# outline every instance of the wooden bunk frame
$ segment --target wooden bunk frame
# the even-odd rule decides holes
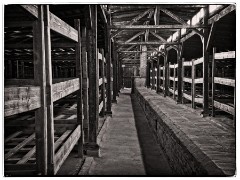
[[[234,116],[235,116],[236,106],[235,108],[235,92],[234,95],[234,104],[232,105],[231,105],[227,102],[232,102],[232,101],[225,98],[223,102],[216,98],[216,91],[215,84],[220,84],[226,86],[230,86],[234,88],[234,92],[236,91],[235,88],[235,77],[230,78],[220,77],[216,77],[216,61],[221,60],[229,59],[233,59],[236,60],[235,57],[235,51],[231,51],[227,52],[216,53],[216,48],[213,48],[213,52],[212,69],[212,116],[215,116],[215,108],[219,109],[228,113]]]

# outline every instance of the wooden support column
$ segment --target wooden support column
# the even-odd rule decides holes
[[[151,68],[152,72],[151,73],[151,89],[154,89],[154,70],[155,72],[154,65],[154,61],[152,58],[151,64]]]
[[[19,75],[19,60],[17,60],[16,63],[16,77],[18,80],[20,76]]]
[[[176,90],[176,78],[175,80],[176,76],[176,64],[174,64],[173,73],[173,79],[174,77],[173,84],[173,93],[174,91],[173,96],[174,101],[176,98],[175,92]]]
[[[99,112],[99,62],[98,58],[97,39],[97,5],[90,5],[91,16],[92,26],[91,30],[87,30],[89,31],[89,35],[88,39],[89,43],[89,57],[88,61],[89,69],[89,88],[89,100],[89,140],[85,147],[86,147],[86,151],[87,155],[95,156],[99,157],[99,147],[97,144],[97,132],[98,128]]]
[[[43,5],[39,5],[38,8],[38,19],[34,22],[33,29],[33,47],[34,69],[34,81],[40,86],[41,96],[40,94],[41,107],[35,111],[35,127],[36,155],[36,160],[37,170],[38,174],[45,175],[47,174],[47,113],[46,104],[47,106],[46,97],[46,78],[45,73],[46,75],[45,62],[44,32],[43,9]]]
[[[160,59],[158,56],[157,63],[157,81],[156,85],[157,83],[156,92],[159,93],[160,91],[160,66],[159,68],[160,64]]]
[[[195,102],[196,92],[196,87],[195,80],[196,74],[195,70],[196,72],[195,68],[196,68],[194,64],[194,58],[192,61],[192,91],[191,89],[192,93],[191,92],[192,96],[192,108],[194,108],[195,110],[196,106]]]
[[[115,49],[115,52],[114,52],[116,55],[116,94],[119,98],[119,91],[118,87],[119,81],[119,56],[117,55],[119,55]]]
[[[147,61],[146,72],[146,87],[149,88],[150,86],[150,63],[151,62]]]
[[[119,76],[118,80],[119,78],[118,84],[118,88],[119,94],[122,87],[122,62],[119,58],[119,64],[118,69],[119,67],[119,71],[118,78]]]
[[[83,100],[83,110],[84,118],[83,122],[84,134],[84,141],[88,142],[89,134],[89,116],[88,109],[89,111],[88,104],[88,72],[87,55],[86,35],[86,27],[82,27],[82,49],[81,47],[82,53],[82,78]]]
[[[181,83],[182,89],[182,104],[184,104],[184,99],[183,95],[184,97],[185,86],[183,85],[185,85],[183,80],[185,75],[184,69],[185,69],[183,65],[185,60],[186,59],[182,58],[182,85]]]
[[[203,112],[203,116],[207,116],[209,113],[209,94],[208,90],[209,84],[208,85],[209,81],[208,67],[209,65],[209,52],[208,54],[206,47],[207,49],[207,43],[209,34],[209,30],[208,29],[204,29],[203,32],[203,36],[202,40],[203,44]],[[208,6],[202,9],[204,14],[203,19],[203,25],[207,25],[208,23],[209,11]]]
[[[165,89],[164,92],[164,96],[165,98],[168,94],[168,87],[169,89],[168,84],[168,68],[169,70],[168,65],[167,58],[168,60],[168,54],[166,50],[166,55],[164,57],[164,65],[165,69],[164,74],[165,79],[164,84],[165,88],[163,89]]]
[[[25,78],[25,74],[24,61],[22,61],[21,64],[21,72],[22,76],[20,77]]]
[[[81,52],[81,40],[82,42],[81,36],[81,32],[80,19],[76,19],[75,22],[75,28],[78,32],[78,41],[76,44],[75,50],[76,54],[76,76],[79,80],[79,89],[77,92],[77,125],[80,125],[81,133],[80,137],[78,140],[78,145],[77,143],[78,151],[78,156],[81,158],[83,158],[83,147],[84,141],[83,124],[83,118],[82,97],[82,69]]]
[[[112,91],[111,86],[111,37],[110,39],[111,34],[110,29],[107,27],[111,25],[111,16],[110,12],[107,16],[108,23],[106,28],[105,26],[105,30],[107,35],[106,37],[108,40],[106,44],[107,44],[107,48],[105,49],[107,49],[106,60],[107,67],[106,71],[107,79],[107,99],[106,114],[111,115],[112,115],[111,104],[112,99],[111,92]]]
[[[43,5],[44,11],[44,28],[45,48],[45,55],[46,75],[46,88],[47,108],[47,149],[48,161],[48,168],[47,172],[49,176],[54,174],[54,124],[53,113],[52,84],[52,70],[51,51],[51,44],[50,25],[49,5]]]
[[[7,72],[8,70],[7,78],[11,78],[10,79],[13,77],[12,70],[12,60],[8,60],[8,68]]]
[[[116,100],[117,92],[117,54],[115,52],[115,47],[113,44],[113,50],[112,48],[113,53],[112,51],[113,57],[113,96],[112,103],[117,103],[117,98]]]
[[[182,46],[179,44],[177,52],[177,64],[178,62],[177,77],[178,79],[177,86],[178,95],[177,99],[177,103],[181,103],[182,101],[182,64],[183,66],[181,55],[182,57]],[[178,42],[180,42],[181,36],[181,30],[177,31],[179,32],[179,36],[177,37],[179,37]]]
[[[216,116],[215,115],[215,109],[214,105],[215,95],[215,84],[214,80],[216,71],[215,66],[215,58],[216,48],[213,48],[213,52],[212,67],[212,117]]]
[[[104,53],[104,49],[101,49],[100,52],[102,55],[101,70],[102,85],[101,88],[101,95],[103,103],[103,107],[101,113],[102,116],[106,115],[105,114],[105,102],[106,104],[105,99],[105,70],[104,59],[105,55]]]

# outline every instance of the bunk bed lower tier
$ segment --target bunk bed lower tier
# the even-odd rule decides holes
[[[22,175],[26,176],[31,175],[37,175],[36,149],[35,136],[35,117],[33,111],[29,111],[21,114],[15,115],[5,118],[5,126],[4,157],[4,166],[5,176],[16,176]],[[54,103],[54,148],[55,152],[54,157],[54,174],[56,174],[74,147],[77,143],[81,135],[81,129],[80,125],[77,125],[77,111],[76,94],[71,94],[71,95]]]

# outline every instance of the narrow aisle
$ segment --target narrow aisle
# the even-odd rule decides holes
[[[154,138],[148,126],[144,115],[140,109],[139,110],[140,106],[134,102],[134,108],[133,110],[132,103],[131,94],[129,89],[121,90],[120,96],[118,99],[118,103],[113,106],[113,116],[110,121],[108,129],[104,136],[103,140],[101,143],[101,158],[94,158],[94,161],[90,168],[89,175],[158,175],[165,175],[169,174],[170,170],[165,159]],[[136,122],[135,116],[136,117],[139,122]],[[133,112],[136,108],[137,112]]]

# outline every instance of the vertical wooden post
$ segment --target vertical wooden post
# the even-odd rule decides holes
[[[185,89],[184,86],[185,86],[184,79],[185,75],[184,68],[185,70],[184,64],[184,60],[186,59],[182,58],[182,104],[184,104],[184,93]]]
[[[106,57],[107,71],[106,76],[107,74],[107,107],[106,107],[107,109],[106,114],[111,115],[112,115],[111,104],[112,99],[111,94],[112,89],[111,88],[111,39],[110,37],[111,33],[109,28],[107,27],[111,25],[111,16],[110,12],[107,16],[108,23],[106,28],[105,30],[107,35],[106,38],[108,39],[107,44],[107,52]]]
[[[195,70],[194,59],[192,59],[192,94],[191,92],[192,96],[192,108],[196,109],[194,108],[196,108],[195,101],[196,93],[196,89],[195,78],[196,74]]]
[[[147,65],[146,69],[147,67],[146,72],[146,87],[149,88],[150,84],[150,64],[148,60]]]
[[[101,91],[101,95],[103,103],[103,107],[101,113],[103,117],[105,114],[105,102],[106,104],[105,99],[105,72],[104,57],[105,57],[104,54],[104,49],[101,49],[102,58],[101,67],[101,74],[102,82]]]
[[[88,102],[88,70],[87,57],[87,53],[86,36],[86,27],[82,27],[82,49],[82,83],[83,95],[82,93],[83,99],[83,110],[84,118],[83,122],[84,134],[84,141],[88,142],[89,134],[89,125]]]
[[[18,80],[20,76],[19,75],[19,60],[16,60],[16,77]]]
[[[209,111],[209,94],[208,90],[209,76],[208,72],[209,58],[209,53],[208,53],[206,48],[207,44],[209,31],[208,29],[204,29],[203,31],[203,35],[204,35],[202,42],[203,40],[203,116],[208,115]],[[203,25],[208,25],[209,9],[208,9],[209,7],[207,6],[203,8],[204,15],[203,20]]]
[[[83,124],[83,120],[82,97],[82,70],[81,53],[81,32],[80,19],[75,19],[75,29],[77,29],[78,33],[78,41],[76,44],[76,51],[75,49],[76,55],[76,76],[79,80],[79,89],[77,92],[77,125],[80,125],[81,127],[81,135],[78,141],[77,148],[78,146],[78,155],[81,159],[83,156],[83,147],[84,141]]]
[[[176,75],[176,64],[174,64],[173,73],[173,98],[175,101],[176,97],[175,93],[176,89],[176,79],[175,81]]]
[[[36,148],[36,160],[37,170],[38,174],[45,175],[47,174],[47,114],[46,103],[47,105],[46,98],[46,81],[45,70],[46,72],[45,65],[45,57],[44,36],[44,31],[43,10],[43,5],[39,5],[38,8],[38,19],[34,22],[33,31],[33,46],[34,68],[34,79],[36,83],[40,86],[40,94],[41,107],[35,111],[35,118]]]
[[[48,161],[48,175],[53,175],[54,173],[54,129],[53,108],[52,89],[52,71],[51,52],[51,44],[50,25],[49,5],[43,5],[44,19],[44,28],[45,48],[45,55],[46,75],[46,88],[47,108],[47,149]]]
[[[24,61],[22,61],[21,64],[21,70],[22,78],[25,78],[25,70],[24,72],[25,68],[24,65]]]
[[[182,101],[182,58],[181,60],[182,52],[182,46],[179,44],[177,52],[177,61],[178,65],[177,74],[178,79],[177,86],[178,95],[177,99],[177,103],[181,103]],[[181,34],[181,30],[179,30],[178,33],[178,41],[180,44]]]
[[[112,103],[117,103],[117,98],[116,100],[117,92],[117,54],[115,52],[115,45],[113,45],[113,50],[112,48],[113,53],[112,51],[113,57],[113,98]]]
[[[167,56],[168,58],[167,52],[166,50],[166,54],[164,58],[164,64],[165,70],[164,75],[165,79],[164,84],[165,87],[164,90],[165,88],[164,92],[164,96],[165,98],[168,94],[168,65],[167,58],[168,60]]]
[[[8,73],[7,76],[9,77],[7,78],[12,78],[12,60],[8,60],[8,71],[7,69]]]
[[[122,62],[119,58],[119,93],[121,91],[122,85]]]
[[[215,71],[215,58],[216,48],[213,48],[213,52],[212,65],[212,117],[216,116],[215,115],[215,109],[214,105],[215,95],[215,82],[214,81],[216,69]]]
[[[151,89],[154,89],[154,70],[155,72],[154,65],[154,61],[152,58],[151,65],[151,72],[152,70],[151,75]]]
[[[160,66],[159,68],[160,64],[160,59],[158,56],[157,63],[157,83],[156,92],[159,93],[160,91]]]
[[[86,144],[86,149],[87,155],[98,156],[99,156],[99,147],[97,144],[97,132],[98,128],[99,112],[99,62],[98,58],[97,39],[97,5],[90,5],[91,17],[92,23],[92,27],[90,31],[89,29],[89,38],[88,36],[89,44],[89,88],[89,100],[89,140],[87,146]]]

